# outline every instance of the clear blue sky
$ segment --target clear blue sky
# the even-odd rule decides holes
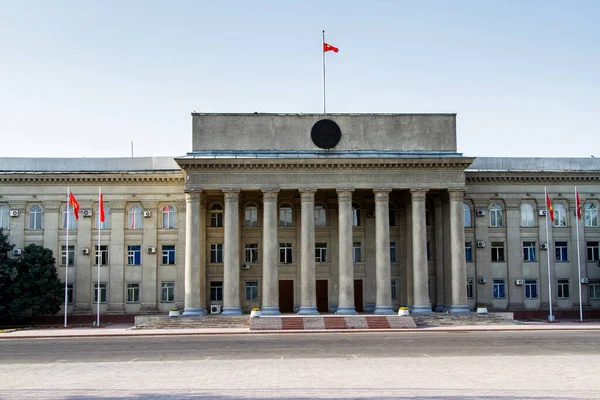
[[[0,1],[0,157],[130,157],[130,142],[134,141],[134,156],[179,156],[191,150],[191,112],[253,112],[310,113],[322,111],[322,29],[326,30],[326,41],[340,49],[339,53],[327,52],[327,112],[338,113],[457,113],[458,151],[468,156],[531,156],[600,157],[600,1],[380,1],[138,1],[88,0]]]

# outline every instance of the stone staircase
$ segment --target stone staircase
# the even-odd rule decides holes
[[[435,327],[453,325],[509,325],[522,324],[522,322],[514,319],[512,312],[491,312],[484,314],[471,313],[463,314],[436,313],[427,315],[411,315],[416,323],[417,327]]]
[[[265,316],[250,319],[250,330],[327,330],[334,329],[338,330],[349,329],[413,329],[417,327],[412,317],[392,315],[387,316],[365,315],[344,316],[330,315],[308,316],[285,315],[283,316]]]
[[[196,329],[201,328],[249,328],[250,315],[224,317],[216,315],[208,315],[201,317],[171,317],[164,315],[139,315],[135,317],[135,327],[138,329],[150,328],[155,329],[175,329],[192,328]]]

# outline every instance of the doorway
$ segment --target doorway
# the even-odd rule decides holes
[[[355,310],[358,312],[364,312],[363,305],[363,281],[361,280],[354,280],[354,300]]]
[[[316,280],[316,293],[317,311],[320,313],[324,313],[329,312],[328,293],[328,280]]]
[[[294,280],[279,280],[279,309],[281,313],[294,313]]]

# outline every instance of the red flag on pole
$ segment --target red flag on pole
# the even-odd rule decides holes
[[[78,215],[79,209],[80,208],[79,205],[72,192],[69,192],[69,206],[70,204],[73,208],[75,218],[76,218],[77,221],[79,217]]]
[[[103,222],[105,221],[104,207],[103,202],[103,198],[101,193],[100,191],[99,198],[99,209],[100,221]]]
[[[323,52],[332,51],[336,52],[336,54],[339,50],[338,48],[333,46],[326,43],[324,43],[323,46]]]
[[[581,207],[579,195],[576,189],[576,208],[577,218],[580,219],[581,219]]]
[[[546,199],[548,210],[548,211],[550,215],[551,220],[554,221],[554,211],[548,194],[546,194]]]

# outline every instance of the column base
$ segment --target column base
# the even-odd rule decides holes
[[[316,307],[304,307],[300,306],[297,314],[300,315],[320,315],[320,313],[318,312]]]
[[[225,307],[227,308],[223,308],[222,313],[219,315],[224,316],[239,316],[243,315],[241,308],[242,307]]]
[[[204,316],[205,314],[205,310],[202,308],[184,308],[184,310],[182,316],[186,317],[187,316]]]
[[[356,311],[354,306],[338,306],[337,310],[335,312],[336,315],[357,315],[358,313]]]
[[[376,307],[374,303],[366,303],[364,307],[364,312],[367,313],[373,313]]]
[[[454,306],[450,306],[448,312],[454,314],[461,314],[470,313],[471,311],[468,305],[458,305]]]
[[[413,306],[411,312],[413,314],[431,314],[433,313],[431,307],[429,306]]]
[[[396,314],[394,311],[392,306],[376,306],[374,311],[373,313],[377,315],[392,315]]]
[[[437,304],[435,308],[435,312],[440,312],[449,311],[449,310],[445,308],[443,304]]]
[[[281,315],[281,313],[279,309],[279,307],[263,307],[261,310],[261,314],[262,316],[269,315]]]

